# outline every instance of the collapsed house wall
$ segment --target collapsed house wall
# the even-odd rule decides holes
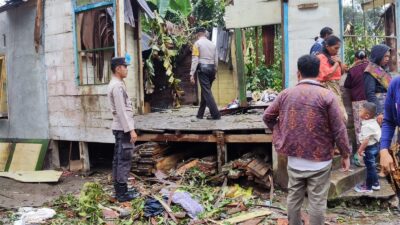
[[[0,33],[1,37],[0,48],[0,55],[4,55],[6,59],[7,88],[8,102],[8,118],[0,118],[0,138],[11,139],[48,139],[48,127],[47,98],[46,78],[44,64],[44,56],[41,48],[37,54],[35,51],[33,38],[36,12],[36,5],[34,1],[29,1],[16,8],[0,13]]]
[[[45,59],[46,71],[48,78],[48,100],[49,120],[50,138],[56,140],[78,141],[108,143],[114,143],[114,138],[110,128],[112,119],[107,98],[107,84],[79,86],[77,81],[75,69],[74,49],[73,10],[72,0],[50,0],[45,2]],[[133,29],[127,28],[125,32],[127,52],[132,56],[132,63],[128,68],[128,76],[125,82],[136,113],[139,106],[138,101],[138,70],[133,69],[138,67],[137,50],[137,46],[133,40]]]

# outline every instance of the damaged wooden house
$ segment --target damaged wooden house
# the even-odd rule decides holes
[[[129,74],[125,81],[134,106],[136,127],[139,134],[139,142],[177,143],[197,143],[184,146],[186,152],[202,151],[207,148],[218,159],[205,165],[214,165],[222,172],[224,164],[232,159],[239,158],[238,154],[254,147],[266,152],[269,157],[266,161],[272,164],[275,181],[282,186],[287,185],[286,164],[285,159],[274,154],[272,147],[272,134],[262,122],[261,112],[269,104],[249,105],[247,100],[246,71],[247,49],[246,32],[253,27],[262,38],[255,48],[258,55],[263,50],[259,57],[264,57],[266,63],[271,63],[274,52],[281,52],[281,74],[283,89],[297,84],[296,71],[296,61],[302,55],[307,54],[321,28],[327,26],[332,27],[336,34],[346,40],[353,38],[366,39],[370,37],[347,33],[343,13],[345,1],[337,0],[273,0],[269,1],[249,0],[239,0],[227,1],[224,18],[226,27],[214,29],[211,36],[220,51],[220,64],[217,78],[212,87],[217,103],[222,108],[238,98],[238,107],[223,110],[223,119],[219,121],[192,121],[199,98],[198,89],[189,82],[191,54],[189,47],[177,61],[178,66],[173,72],[181,82],[180,87],[185,94],[179,97],[180,109],[175,109],[177,97],[168,85],[168,80],[162,64],[155,68],[153,82],[149,85],[146,70],[146,62],[152,50],[152,34],[143,33],[142,20],[152,20],[158,16],[144,0],[9,0],[0,10],[0,170],[8,170],[13,163],[13,156],[20,154],[33,161],[30,169],[40,168],[44,165],[89,171],[96,163],[96,157],[111,162],[114,139],[110,127],[112,119],[107,100],[107,85],[111,76],[110,61],[113,56],[125,56],[130,59]],[[400,28],[397,14],[399,10],[400,0],[364,0],[361,7],[352,7],[362,12],[386,6],[386,13],[381,17],[387,32],[381,37],[374,36],[376,42],[386,39],[396,51],[392,57],[397,63],[398,46],[397,32]],[[331,196],[336,198],[358,182],[365,170],[358,169],[349,174],[341,174],[336,164],[332,181]],[[276,47],[276,39],[279,34],[280,49]],[[142,154],[153,155],[153,150],[146,151]],[[393,71],[398,70],[398,66],[394,64]],[[27,143],[36,144],[33,149]]]

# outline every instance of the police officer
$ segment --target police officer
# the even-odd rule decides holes
[[[196,117],[199,119],[203,119],[204,113],[207,106],[210,111],[211,116],[206,119],[219,120],[221,116],[211,91],[212,84],[216,77],[216,73],[218,65],[218,57],[215,45],[211,41],[207,39],[206,34],[206,28],[198,28],[196,32],[198,40],[194,44],[192,52],[192,62],[190,76],[191,83],[195,85],[195,80],[194,76],[196,72],[201,88],[201,100],[199,109]]]
[[[131,99],[128,96],[125,84],[123,80],[128,75],[127,65],[125,58],[119,57],[117,58],[113,58],[111,62],[111,68],[113,75],[108,87],[108,96],[113,117],[113,120],[111,128],[115,137],[115,145],[113,161],[113,170],[112,172],[116,197],[119,202],[131,201],[134,197],[133,193],[128,192],[127,183],[132,161],[134,145],[137,139],[137,135],[134,129],[133,111]]]

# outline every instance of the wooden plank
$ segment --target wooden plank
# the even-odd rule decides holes
[[[157,163],[155,167],[156,167],[156,170],[160,170],[166,172],[167,172],[171,169],[175,168],[178,163],[183,160],[188,153],[186,152],[181,152],[183,153],[178,153],[167,156],[160,159]]]
[[[137,45],[137,55],[139,63],[138,64],[138,69],[139,89],[139,113],[141,114],[145,114],[145,107],[144,98],[145,89],[144,91],[143,68],[142,50],[141,39],[142,35],[140,35],[141,33],[142,28],[141,19],[141,12],[142,11],[137,8],[133,10],[135,10],[135,15],[139,15],[138,17],[136,25],[135,32],[138,37],[135,41]]]
[[[8,162],[11,151],[11,143],[0,143],[0,171],[5,171],[7,163]]]
[[[157,142],[193,142],[212,143],[216,143],[217,139],[214,135],[208,134],[182,134],[178,135],[172,134],[142,134],[138,136],[138,142],[148,142],[152,141]],[[272,134],[255,134],[235,135],[231,134],[229,135],[225,135],[225,142],[228,143],[272,143]]]
[[[41,30],[43,18],[43,0],[37,0],[37,4],[35,21],[34,34],[34,41],[36,53],[38,53],[41,43],[42,29]]]
[[[244,61],[244,57],[242,45],[242,30],[240,29],[235,29],[235,36],[236,50],[235,54],[237,65],[237,73],[239,93],[239,101],[241,106],[247,106],[246,89],[245,72],[244,67],[245,69]]]
[[[141,142],[146,142],[150,141],[159,142],[202,142],[211,143],[216,142],[216,137],[213,135],[209,135],[189,134],[178,135],[170,134],[143,134],[139,136],[138,137],[138,141]]]
[[[225,137],[225,142],[228,143],[271,143],[272,141],[272,134],[257,134],[239,135],[232,135],[226,134]]]
[[[255,159],[247,165],[248,170],[252,173],[259,178],[263,178],[271,168],[270,167],[267,163],[260,159]]]
[[[6,61],[5,56],[0,56],[0,118],[9,116],[8,115],[8,110],[7,91],[7,78],[6,65]]]
[[[222,167],[227,161],[227,145],[225,142],[224,136],[224,132],[221,131],[217,131],[219,132],[216,132],[217,144],[217,154],[218,172],[221,173],[222,171]]]
[[[37,167],[38,162],[40,158],[39,158],[41,154],[42,144],[22,143],[17,143],[13,154],[10,166],[8,170],[9,172],[22,171],[35,171]]]
[[[89,156],[88,143],[86,142],[79,142],[79,146],[80,158],[81,161],[83,166],[83,172],[87,172],[90,171],[90,161]]]
[[[43,182],[58,182],[62,174],[62,172],[51,170],[47,170],[43,171],[29,171],[9,172],[0,172],[0,177],[5,177],[13,179],[22,182],[32,183]]]
[[[116,56],[121,57],[123,57],[126,49],[125,46],[125,38],[124,40],[125,35],[125,31],[124,14],[124,0],[115,0],[116,6],[115,4],[116,13],[115,15],[116,19],[116,23],[115,28],[116,26],[116,47],[117,45],[116,52]]]
[[[259,217],[263,216],[267,216],[273,213],[269,210],[267,209],[263,209],[261,210],[260,210],[244,214],[228,219],[218,222],[218,224],[233,224],[242,222]]]

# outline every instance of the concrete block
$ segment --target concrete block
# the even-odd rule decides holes
[[[73,20],[71,16],[64,16],[66,17],[61,17],[56,19],[51,17],[46,17],[45,20],[45,33],[46,37],[50,35],[54,35],[59,34],[72,32],[73,30]]]
[[[63,69],[63,75],[64,75],[63,79],[66,81],[71,81],[75,82],[76,81],[75,72],[75,67],[71,66],[64,66]]]
[[[73,49],[73,37],[72,33],[61,33],[57,34],[51,35],[46,35],[45,40],[45,52],[60,51],[67,49]]]
[[[71,80],[72,81],[66,81],[62,82],[64,83],[65,93],[63,94],[68,95],[78,95],[78,86],[75,81]]]
[[[114,137],[112,133],[112,130],[104,128],[86,128],[82,134],[82,136],[87,142],[91,142],[110,143],[115,143],[115,141]]]
[[[82,133],[83,131],[81,127],[66,127],[54,126],[50,126],[50,139],[59,140],[74,141],[78,141],[83,140],[82,137]]]

